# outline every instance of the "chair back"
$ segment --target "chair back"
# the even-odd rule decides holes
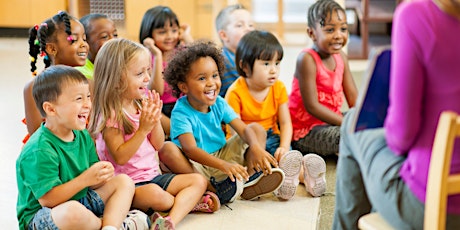
[[[450,169],[454,146],[457,137],[460,137],[460,117],[456,112],[446,111],[440,115],[433,146],[428,177],[426,196],[424,219],[424,229],[445,229],[446,225],[447,199],[449,195],[460,194],[460,173],[450,174]]]

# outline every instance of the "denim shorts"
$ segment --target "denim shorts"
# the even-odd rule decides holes
[[[269,129],[268,131],[267,129],[266,149],[266,151],[270,153],[273,157],[277,149],[280,145],[280,138],[279,134],[275,134],[273,131],[273,129]],[[289,150],[292,150],[291,146]]]
[[[41,229],[58,230],[58,228],[55,224],[52,218],[51,213],[51,209],[46,207],[42,207],[34,216],[30,222],[28,226],[28,230]],[[102,216],[105,206],[100,196],[93,190],[88,188],[87,195],[84,197],[78,200],[78,202],[85,206],[88,209],[94,213],[98,217]]]
[[[135,184],[136,187],[144,185],[153,183],[156,184],[166,191],[169,185],[172,180],[176,175],[177,174],[167,173],[165,174],[159,175],[155,177],[151,180],[149,181],[139,182]]]

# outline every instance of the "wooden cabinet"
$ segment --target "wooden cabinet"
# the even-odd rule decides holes
[[[27,28],[31,27],[36,24],[40,24],[42,22],[46,19],[56,14],[60,10],[66,10],[67,6],[66,1],[58,0],[13,0],[15,1],[7,0],[0,0],[0,27],[21,28]]]

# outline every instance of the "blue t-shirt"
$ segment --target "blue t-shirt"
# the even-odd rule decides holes
[[[239,76],[235,63],[235,54],[227,48],[223,46],[222,52],[224,59],[225,69],[223,75],[222,77],[221,75],[221,82],[222,82],[220,91],[219,95],[223,97],[225,97],[226,93],[228,89]]]
[[[208,113],[203,113],[196,110],[190,105],[187,99],[187,96],[183,96],[177,100],[175,107],[172,111],[171,120],[171,139],[176,145],[181,146],[177,137],[186,133],[192,133],[198,147],[209,153],[213,153],[221,149],[226,143],[226,138],[221,125],[223,121],[226,125],[238,117],[234,111],[222,97],[218,96],[216,101],[217,102],[210,106]]]

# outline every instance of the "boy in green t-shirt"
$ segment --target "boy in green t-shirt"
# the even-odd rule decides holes
[[[134,212],[126,219],[134,193],[134,184],[128,176],[124,175],[114,176],[113,166],[108,162],[103,162],[98,160],[93,140],[86,129],[86,121],[91,108],[91,104],[88,81],[78,70],[67,66],[57,65],[46,68],[35,80],[33,90],[33,97],[41,115],[47,119],[31,137],[24,147],[16,163],[16,169],[18,189],[17,214],[20,229],[67,229],[71,228],[88,229],[117,229],[129,227],[130,224],[144,224],[148,228],[147,216],[142,213]],[[143,220],[135,220],[140,217],[145,216]]]

